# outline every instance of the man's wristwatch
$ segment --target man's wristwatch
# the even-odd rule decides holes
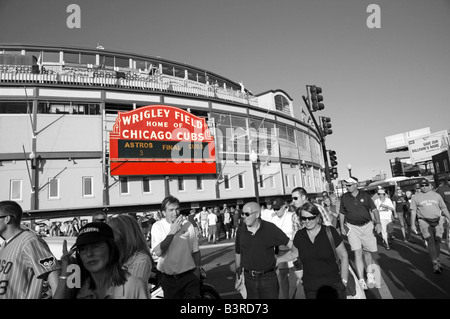
[[[343,283],[346,287],[347,283],[347,280],[343,279],[342,280]]]

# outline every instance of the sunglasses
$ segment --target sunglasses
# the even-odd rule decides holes
[[[258,212],[254,212],[248,213],[249,212],[244,212],[243,211],[242,216],[249,217],[249,216],[254,214]]]
[[[318,216],[306,217],[302,216],[300,217],[302,221],[311,221],[316,219],[317,217]]]
[[[345,187],[348,187],[346,188],[351,187],[356,184],[346,184]]]
[[[5,218],[9,216],[13,217],[10,215],[3,215],[1,216],[0,217],[1,218]]]
[[[421,187],[425,187],[429,186],[429,184],[421,184]]]
[[[105,219],[95,219],[94,222],[104,222],[107,220]]]
[[[293,200],[298,200],[300,198],[298,197],[292,197]]]
[[[387,194],[383,193],[378,193],[378,195],[383,195],[383,196]]]

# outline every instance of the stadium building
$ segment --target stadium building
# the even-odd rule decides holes
[[[157,57],[99,49],[48,46],[0,44],[0,199],[17,201],[32,218],[42,218],[90,215],[94,210],[105,209],[110,213],[141,212],[158,209],[163,198],[169,194],[179,198],[184,208],[226,204],[235,205],[259,198],[261,203],[270,198],[288,196],[293,188],[301,185],[311,194],[319,193],[326,188],[323,157],[319,134],[301,106],[295,105],[288,93],[279,88],[254,95],[240,83],[205,69]],[[110,138],[121,112],[138,112],[141,107],[160,106],[190,114],[194,118],[203,119],[214,142],[213,158],[214,170],[200,173],[186,169],[181,173],[176,170],[153,169],[151,174],[135,169],[116,174],[112,169]],[[145,167],[160,167],[150,160]]]

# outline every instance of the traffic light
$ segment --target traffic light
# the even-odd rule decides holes
[[[327,117],[321,117],[322,123],[322,128],[323,136],[329,135],[333,133],[332,129],[331,128],[332,126],[330,122],[331,122],[331,118]]]
[[[329,150],[329,154],[330,162],[331,167],[334,167],[338,165],[336,154],[337,153],[333,150]]]
[[[312,105],[312,112],[324,109],[324,105],[323,103],[319,103],[323,101],[323,96],[321,95],[322,91],[321,87],[318,87],[314,85],[315,86],[310,86],[311,99]]]
[[[330,175],[331,179],[338,179],[338,174],[337,167],[332,167],[330,170]]]

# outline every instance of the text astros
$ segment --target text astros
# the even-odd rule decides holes
[[[158,131],[154,131],[130,130],[122,130],[122,137],[126,139],[139,139],[162,140],[168,140],[191,141],[201,141],[205,140],[204,133],[198,133],[186,131],[170,132]]]

